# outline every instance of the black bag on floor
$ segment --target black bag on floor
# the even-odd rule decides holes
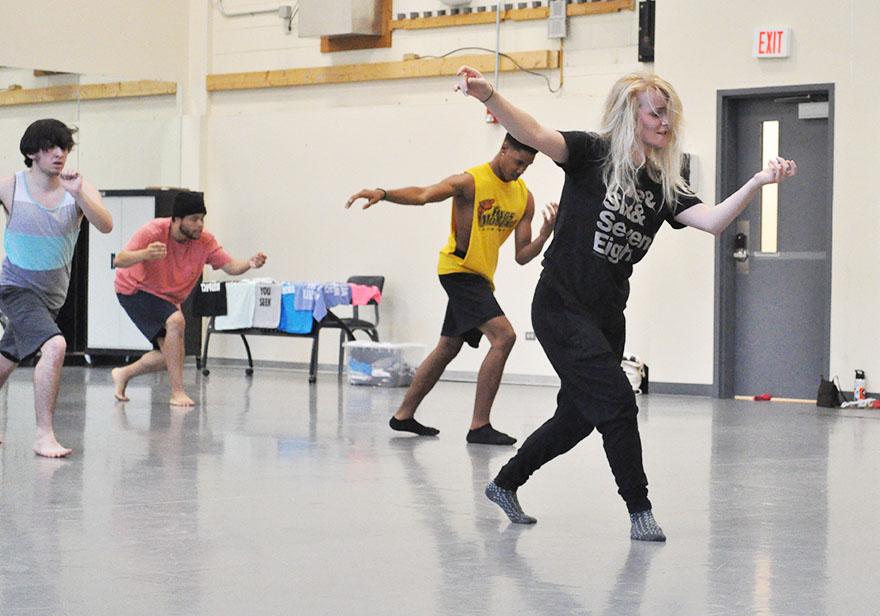
[[[836,379],[839,384],[837,377],[831,380],[826,380],[820,375],[820,381],[817,393],[817,407],[833,408],[840,407],[846,401],[844,396],[835,382]]]

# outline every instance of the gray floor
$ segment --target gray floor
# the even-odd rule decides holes
[[[617,496],[597,435],[540,471],[519,493],[525,510],[540,519],[534,527],[511,526],[482,495],[483,486],[515,450],[464,444],[474,385],[442,382],[424,404],[419,418],[442,429],[438,439],[397,436],[385,424],[404,391],[351,387],[325,374],[310,388],[303,373],[264,369],[249,380],[239,368],[226,367],[203,379],[190,367],[186,375],[200,404],[192,411],[169,410],[167,381],[157,376],[130,385],[131,403],[114,405],[108,369],[66,368],[56,424],[59,440],[76,451],[66,462],[34,457],[31,369],[20,369],[0,392],[0,551],[0,614],[27,614],[695,614],[876,614],[880,603],[880,471],[880,412],[845,413],[808,406],[649,395],[642,398],[640,421],[655,513],[670,539],[666,545],[631,543],[625,509]],[[555,391],[546,387],[502,386],[493,423],[523,439],[553,411]]]

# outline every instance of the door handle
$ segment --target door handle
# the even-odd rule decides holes
[[[734,250],[732,255],[734,259],[739,262],[745,262],[748,258],[748,236],[744,233],[737,233],[734,239]]]

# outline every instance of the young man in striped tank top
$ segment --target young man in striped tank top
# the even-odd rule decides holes
[[[53,458],[68,456],[72,450],[59,444],[54,433],[53,420],[66,348],[66,342],[55,321],[67,295],[73,255],[83,216],[102,233],[111,232],[113,223],[111,215],[103,206],[99,192],[76,172],[64,172],[67,156],[74,146],[73,130],[56,119],[43,119],[30,124],[22,137],[20,147],[27,168],[12,176],[0,179],[0,201],[7,215],[4,245],[6,255],[0,273],[0,310],[8,319],[0,344],[0,387],[21,362],[40,353],[34,372],[35,409],[37,433],[33,449],[37,455]]]
[[[445,179],[431,186],[392,189],[364,189],[351,197],[345,207],[350,207],[358,199],[365,199],[364,210],[382,200],[404,205],[422,205],[452,199],[451,232],[446,246],[440,251],[438,269],[440,281],[449,298],[439,343],[419,367],[400,407],[389,422],[392,429],[427,436],[437,435],[440,431],[415,421],[414,415],[420,403],[438,381],[447,366],[457,355],[465,342],[476,349],[483,334],[489,339],[490,347],[478,373],[476,397],[467,442],[498,445],[512,445],[516,439],[493,428],[490,422],[491,407],[498,389],[505,364],[515,341],[515,332],[495,298],[493,277],[501,244],[513,233],[515,241],[515,260],[522,266],[537,256],[552,233],[556,215],[556,204],[550,204],[543,210],[543,220],[538,236],[533,239],[531,225],[534,212],[534,199],[520,177],[533,161],[537,151],[507,135],[499,151],[491,161]]]

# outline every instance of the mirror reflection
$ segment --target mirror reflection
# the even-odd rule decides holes
[[[67,157],[64,172],[78,172],[87,183],[105,193],[105,206],[113,205],[114,230],[112,240],[121,246],[136,228],[132,207],[123,212],[118,199],[112,200],[108,195],[151,192],[144,189],[181,186],[181,112],[176,83],[133,79],[107,75],[88,75],[27,68],[0,66],[0,178],[9,177],[26,168],[19,146],[25,130],[36,120],[53,118],[77,130],[74,136],[75,146]],[[97,306],[117,307],[113,286],[113,273],[105,254],[96,252],[108,238],[92,229],[84,219],[71,263],[71,277],[66,302],[60,310],[57,321],[67,343],[67,351],[89,361],[89,329],[93,335],[107,327],[108,320],[119,315],[103,316],[93,308]],[[1,228],[5,229],[7,217],[3,216]],[[0,260],[5,255],[0,243]]]
[[[176,83],[133,79],[109,75],[91,75],[2,66],[0,70],[0,175],[9,175],[20,169],[24,162],[17,148],[24,129],[37,118],[54,118],[78,129],[75,148],[68,158],[67,169],[81,173],[100,189],[137,189],[160,186],[179,186],[181,181],[181,113]]]

